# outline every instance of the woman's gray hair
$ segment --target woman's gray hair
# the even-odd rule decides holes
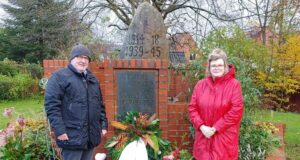
[[[214,48],[216,49],[213,49],[211,53],[208,56],[207,63],[206,72],[206,76],[210,76],[211,75],[210,72],[210,62],[213,61],[220,59],[222,59],[224,62],[225,70],[224,74],[226,74],[229,70],[228,62],[226,52],[219,48]]]

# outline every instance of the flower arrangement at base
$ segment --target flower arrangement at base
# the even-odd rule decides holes
[[[117,134],[108,141],[105,146],[109,150],[109,154],[113,160],[118,160],[120,157],[122,152],[129,143],[142,140],[145,143],[149,160],[153,160],[162,159],[165,154],[171,152],[171,143],[161,138],[161,131],[159,127],[159,121],[156,117],[156,114],[153,114],[150,118],[148,114],[144,114],[136,112],[127,112],[127,115],[119,121],[111,121],[111,125],[117,129]]]
[[[168,154],[164,156],[162,160],[192,160],[194,159],[192,155],[187,148],[189,148],[190,141],[188,139],[187,141],[188,135],[189,134],[183,134],[181,138],[180,147],[176,141],[173,145],[173,151]]]

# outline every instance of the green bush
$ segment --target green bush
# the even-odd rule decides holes
[[[43,69],[41,65],[40,64],[30,63],[24,63],[22,64],[25,69],[26,70],[22,70],[26,73],[29,73],[33,79],[34,78],[41,79],[43,76]]]
[[[10,91],[11,91],[11,96],[16,98],[19,97],[23,98],[31,95],[32,91],[33,90],[31,90],[35,82],[35,80],[31,78],[30,74],[20,73],[16,75],[13,78],[14,83],[15,83],[13,87]]]
[[[0,61],[0,74],[3,75],[10,76],[14,76],[18,74],[19,73],[28,73],[33,78],[37,78],[39,79],[43,77],[43,69],[40,64],[28,63],[29,62],[18,63],[14,61],[10,60],[6,58],[2,61]]]
[[[242,121],[240,132],[239,141],[239,160],[260,160],[265,159],[272,149],[276,147],[279,147],[279,138],[273,136],[271,132],[267,129],[259,125],[253,123],[249,116],[245,116]]]
[[[14,61],[12,61],[8,59],[4,59],[3,61],[0,61],[0,74],[8,76],[13,76],[19,73],[20,71],[20,67],[18,63]]]
[[[2,100],[9,99],[11,98],[10,93],[10,89],[13,88],[14,84],[13,80],[10,77],[3,75],[0,74],[0,99]]]
[[[56,159],[50,146],[49,131],[47,127],[47,123],[44,118],[39,116],[41,118],[29,119],[19,118],[15,121],[10,121],[7,126],[1,134],[5,141],[2,142],[0,146],[0,159],[11,160],[29,160],[34,159],[39,160],[52,159]],[[8,118],[11,118],[11,115],[8,115]]]
[[[43,71],[42,67],[38,64],[31,64],[26,62],[22,63],[18,63],[14,61],[7,59],[2,60],[4,61],[0,61],[0,91],[1,89],[0,98],[2,100],[7,100],[19,98],[23,98],[31,95],[40,93],[39,90],[38,83],[38,79],[42,78],[43,72]]]
[[[1,100],[7,100],[19,98],[24,98],[28,96],[30,96],[34,93],[32,89],[34,85],[36,80],[31,78],[32,77],[28,74],[23,73],[19,73],[12,77],[10,76],[0,75],[0,91],[1,89],[0,96]]]

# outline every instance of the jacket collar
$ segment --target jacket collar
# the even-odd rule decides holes
[[[71,64],[69,64],[68,67],[70,70],[78,76],[83,76],[83,73],[78,72],[75,67]]]
[[[85,77],[84,75],[83,73],[79,73],[76,69],[72,64],[70,64],[67,66],[68,68],[69,69],[76,75],[80,77],[84,77],[86,78],[87,81],[94,83],[98,82],[97,81],[96,77],[92,75],[92,74],[87,68],[86,73]]]

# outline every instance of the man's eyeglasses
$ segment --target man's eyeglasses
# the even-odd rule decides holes
[[[89,57],[81,55],[82,56],[76,56],[76,58],[81,59],[88,60],[89,62]]]

